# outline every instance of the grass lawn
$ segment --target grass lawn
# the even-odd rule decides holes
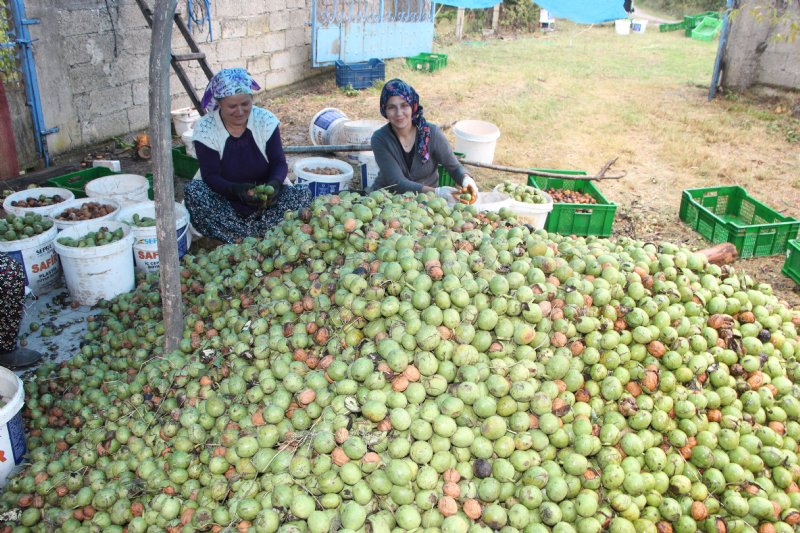
[[[598,170],[610,159],[619,158],[609,174],[627,171],[625,179],[598,184],[606,196],[619,205],[613,232],[649,241],[667,240],[701,248],[709,244],[677,219],[682,189],[736,183],[784,214],[800,218],[800,120],[791,117],[791,97],[721,94],[711,103],[706,99],[718,44],[687,39],[682,32],[659,33],[654,25],[644,34],[616,35],[612,26],[579,26],[560,20],[554,32],[435,47],[435,51],[448,54],[448,67],[433,74],[411,71],[401,59],[387,61],[386,76],[404,78],[419,91],[428,120],[444,126],[462,119],[482,119],[496,124],[501,131],[494,160],[497,164],[537,168]],[[308,144],[308,125],[314,114],[325,107],[338,107],[352,119],[378,119],[379,89],[369,89],[349,97],[335,87],[333,72],[308,87],[265,102],[283,121],[284,142],[288,145]],[[793,282],[780,274],[782,256],[740,261],[739,267],[774,286],[791,304],[800,305],[800,296]],[[525,180],[523,175],[483,170],[472,171],[484,190],[504,179]]]

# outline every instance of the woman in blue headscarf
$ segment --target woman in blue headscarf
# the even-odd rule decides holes
[[[439,128],[425,120],[417,92],[409,85],[400,79],[392,79],[384,85],[380,98],[380,114],[388,120],[388,124],[377,130],[372,136],[371,144],[379,170],[373,189],[387,188],[395,192],[433,192],[451,202],[457,189],[451,187],[438,187],[437,165],[442,164],[457,184],[472,195],[472,203],[477,200],[478,188],[473,178],[469,176],[454,155],[451,146]]]
[[[283,186],[288,170],[279,132],[279,119],[269,111],[253,105],[253,95],[260,87],[243,67],[220,70],[209,82],[201,102],[206,115],[197,121],[193,129],[193,140],[199,164],[199,175],[185,187],[184,196],[193,227],[205,236],[215,238],[226,243],[235,243],[248,236],[263,237],[266,232],[281,221],[286,211],[300,209],[311,203],[311,194],[305,186]],[[250,191],[258,185],[271,185],[275,192],[266,203],[255,198]]]

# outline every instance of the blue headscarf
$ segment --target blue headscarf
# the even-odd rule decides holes
[[[385,83],[380,96],[380,113],[386,119],[386,106],[389,99],[394,96],[400,96],[411,106],[412,112],[412,123],[417,129],[417,148],[423,162],[427,161],[430,156],[429,150],[430,134],[430,127],[427,123],[423,115],[423,108],[419,103],[419,96],[412,86],[401,80],[395,78]]]
[[[252,94],[261,88],[244,68],[231,68],[219,71],[209,82],[202,98],[201,103],[201,107],[207,112],[213,111],[219,107],[218,102],[223,98],[237,94]]]

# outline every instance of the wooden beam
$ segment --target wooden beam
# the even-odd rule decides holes
[[[24,174],[11,179],[3,180],[0,184],[4,189],[22,189],[32,185],[40,185],[49,179],[81,170],[80,166],[72,164],[46,168],[41,170]]]
[[[496,32],[498,31],[499,27],[500,8],[501,4],[494,5],[492,16],[492,30]]]
[[[167,354],[178,349],[183,333],[183,321],[179,258],[175,228],[176,221],[173,167],[171,154],[170,103],[170,86],[169,82],[170,64],[176,65],[171,56],[172,23],[178,0],[156,0],[153,16],[149,70],[150,133],[153,165],[157,244],[160,266],[160,293],[165,332],[164,337],[164,353]]]

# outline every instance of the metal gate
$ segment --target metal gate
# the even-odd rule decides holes
[[[24,169],[33,168],[43,161],[45,166],[49,166],[50,162],[45,136],[58,131],[58,128],[47,129],[45,126],[32,47],[33,42],[28,31],[28,26],[40,23],[37,19],[27,19],[23,0],[0,0],[0,74],[6,98],[5,109],[0,109],[0,114],[10,115],[14,141],[20,168]],[[11,135],[0,123],[0,130],[4,137]],[[5,103],[0,100],[0,107]]]
[[[434,29],[434,0],[312,0],[312,61],[314,66],[330,65],[339,60],[350,63],[376,58],[407,57],[432,49]]]

